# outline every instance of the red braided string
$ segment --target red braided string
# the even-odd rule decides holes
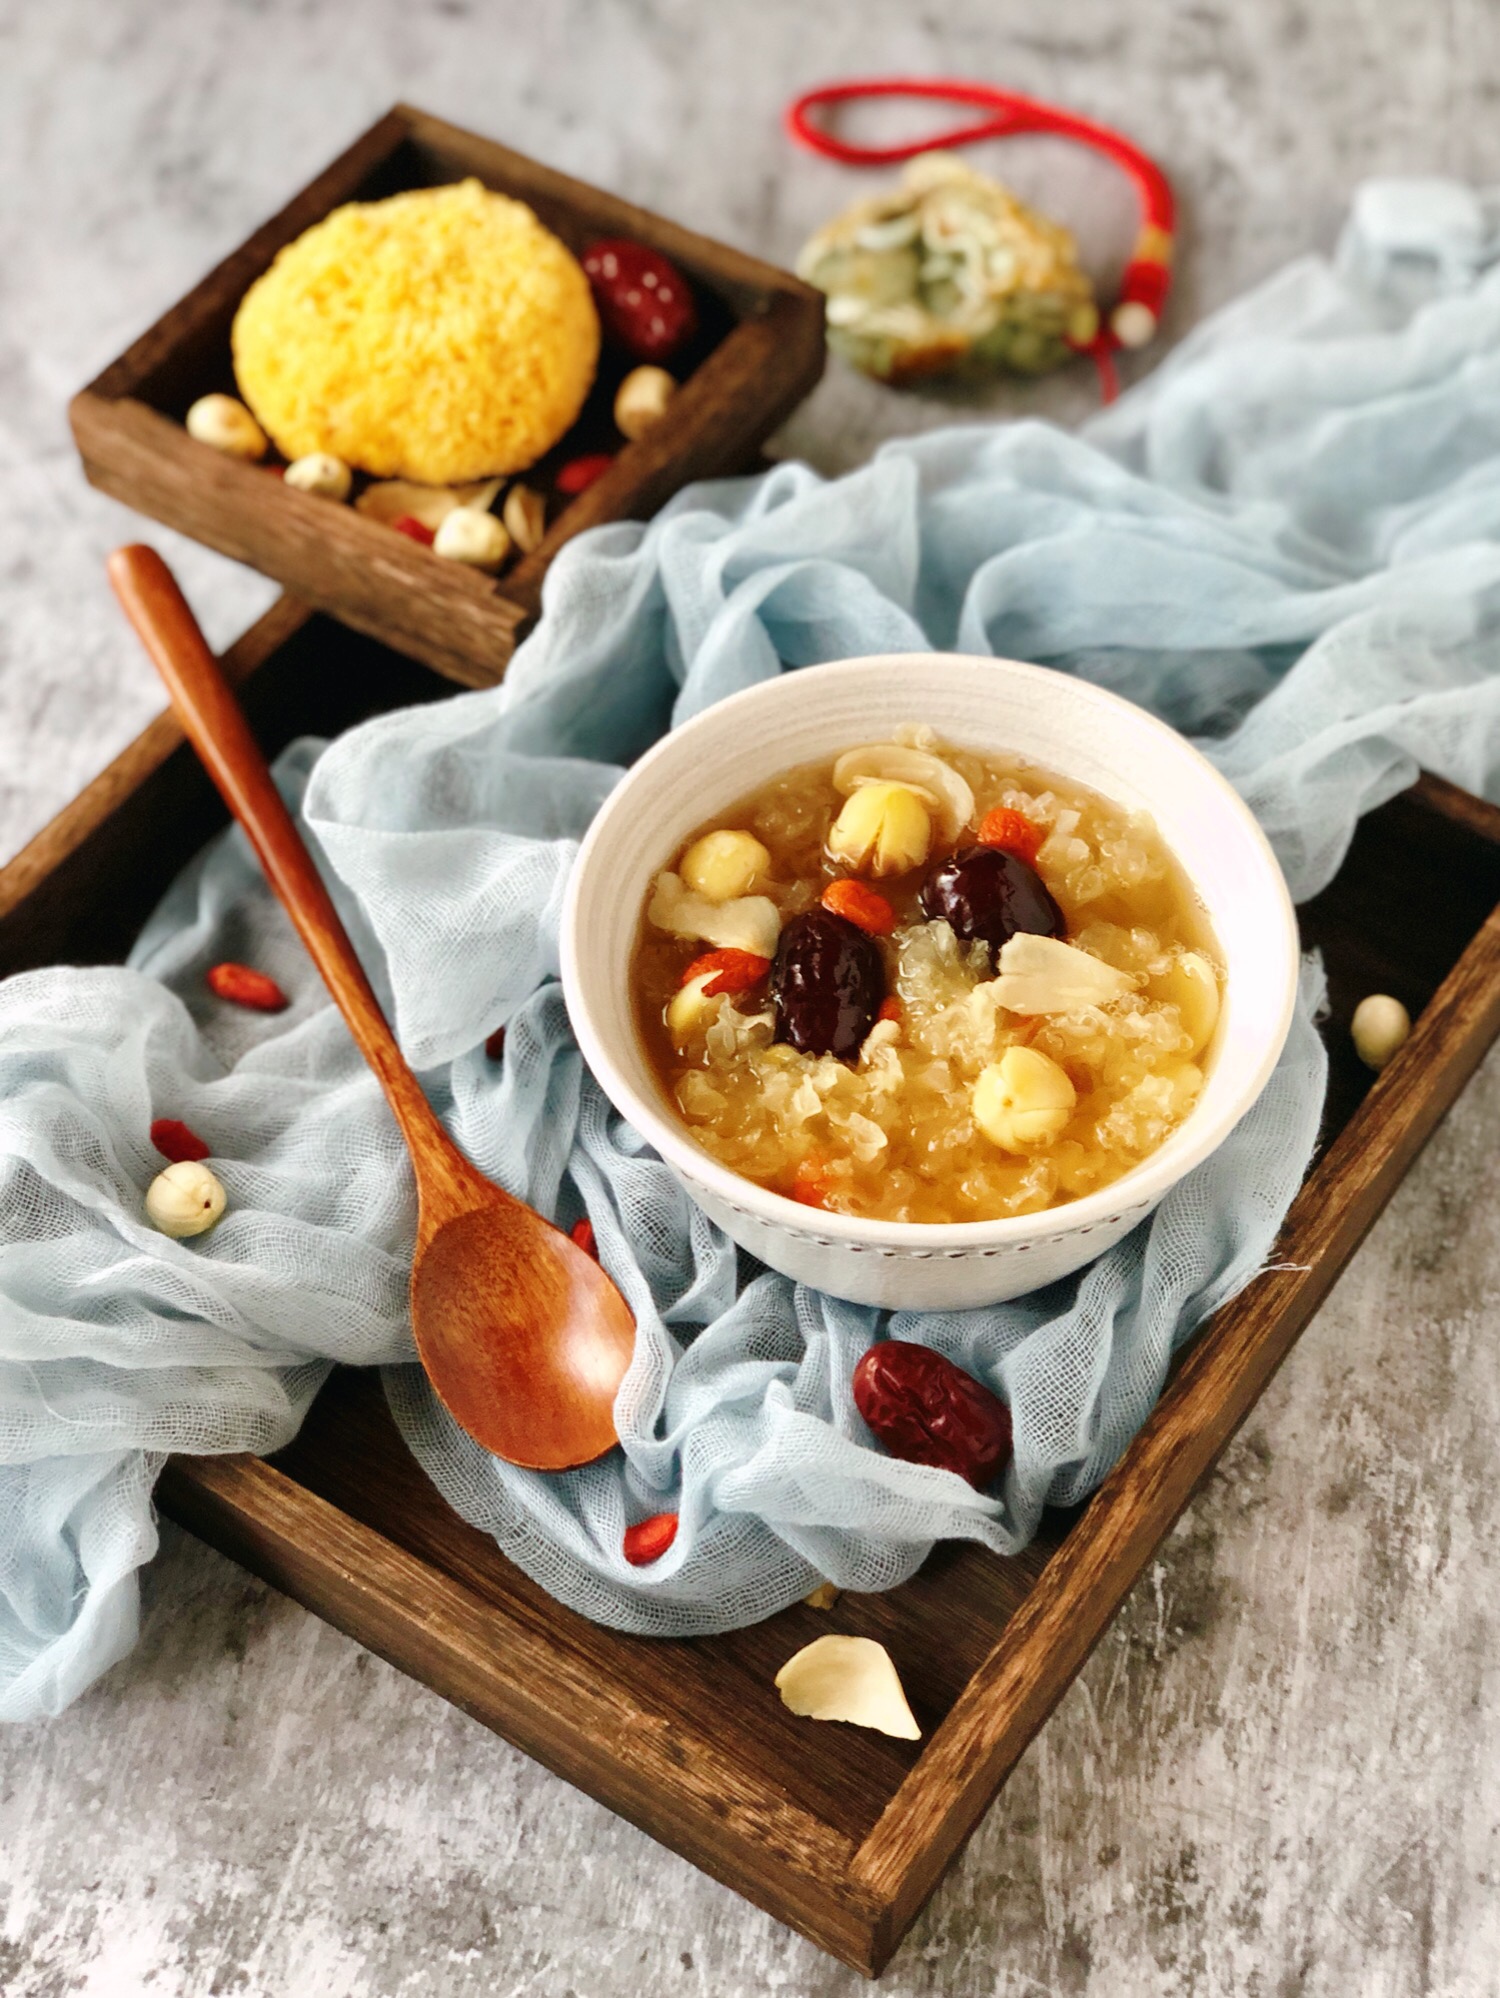
[[[810,150],[850,165],[884,165],[906,160],[919,153],[1029,132],[1063,136],[1096,149],[1118,166],[1135,184],[1141,208],[1141,223],[1132,257],[1126,266],[1115,305],[1086,351],[1093,357],[1106,403],[1118,392],[1112,357],[1116,348],[1141,346],[1152,336],[1161,317],[1170,283],[1176,205],[1169,182],[1154,161],[1120,134],[1094,122],[991,85],[956,80],[891,78],[857,80],[820,86],[801,95],[788,106],[784,119],[791,137]],[[812,120],[811,112],[823,107],[883,96],[940,101],[979,108],[985,116],[918,139],[882,146],[858,145],[835,137]]]

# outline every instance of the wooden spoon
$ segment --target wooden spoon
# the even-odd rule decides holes
[[[164,681],[181,725],[256,852],[392,1108],[407,1144],[417,1182],[419,1212],[409,1309],[419,1357],[439,1397],[457,1422],[486,1450],[517,1465],[551,1471],[590,1462],[616,1443],[613,1398],[634,1350],[634,1320],[624,1300],[593,1258],[549,1222],[485,1178],[455,1147],[401,1053],[338,916],[244,717],[169,569],[153,548],[133,544],[109,557],[109,580]]]

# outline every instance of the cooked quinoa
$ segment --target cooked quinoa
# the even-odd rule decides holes
[[[285,458],[326,451],[377,477],[449,484],[523,469],[547,451],[574,423],[594,378],[600,330],[587,279],[573,254],[524,205],[469,181],[341,207],[282,250],[241,302],[232,330],[234,365],[242,395]]]

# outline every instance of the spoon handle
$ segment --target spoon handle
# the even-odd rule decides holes
[[[381,1085],[412,1152],[425,1168],[444,1160],[454,1169],[463,1164],[401,1053],[329,895],[236,700],[170,570],[155,549],[138,544],[118,548],[108,559],[108,577],[127,615],[163,679],[179,722],[228,806],[249,837],[271,885],[290,916],[354,1038]]]

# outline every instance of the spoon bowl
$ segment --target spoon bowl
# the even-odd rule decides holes
[[[254,738],[170,571],[155,550],[135,544],[115,551],[107,565],[112,586],[162,677],[186,735],[245,832],[389,1102],[406,1142],[417,1182],[419,1218],[410,1290],[411,1321],[419,1358],[440,1400],[459,1424],[490,1453],[527,1468],[558,1470],[590,1462],[615,1445],[613,1399],[633,1354],[635,1331],[630,1309],[593,1257],[544,1218],[484,1177],[456,1148],[401,1053],[340,920]]]
[[[474,1173],[467,1189],[469,1203],[428,1223],[433,1203],[424,1195],[410,1291],[412,1324],[422,1364],[454,1419],[494,1454],[528,1469],[556,1470],[591,1461],[617,1442],[612,1410],[615,1392],[634,1351],[635,1323],[619,1292],[594,1259],[564,1234],[539,1218]],[[559,1324],[583,1329],[560,1341],[552,1329]]]

